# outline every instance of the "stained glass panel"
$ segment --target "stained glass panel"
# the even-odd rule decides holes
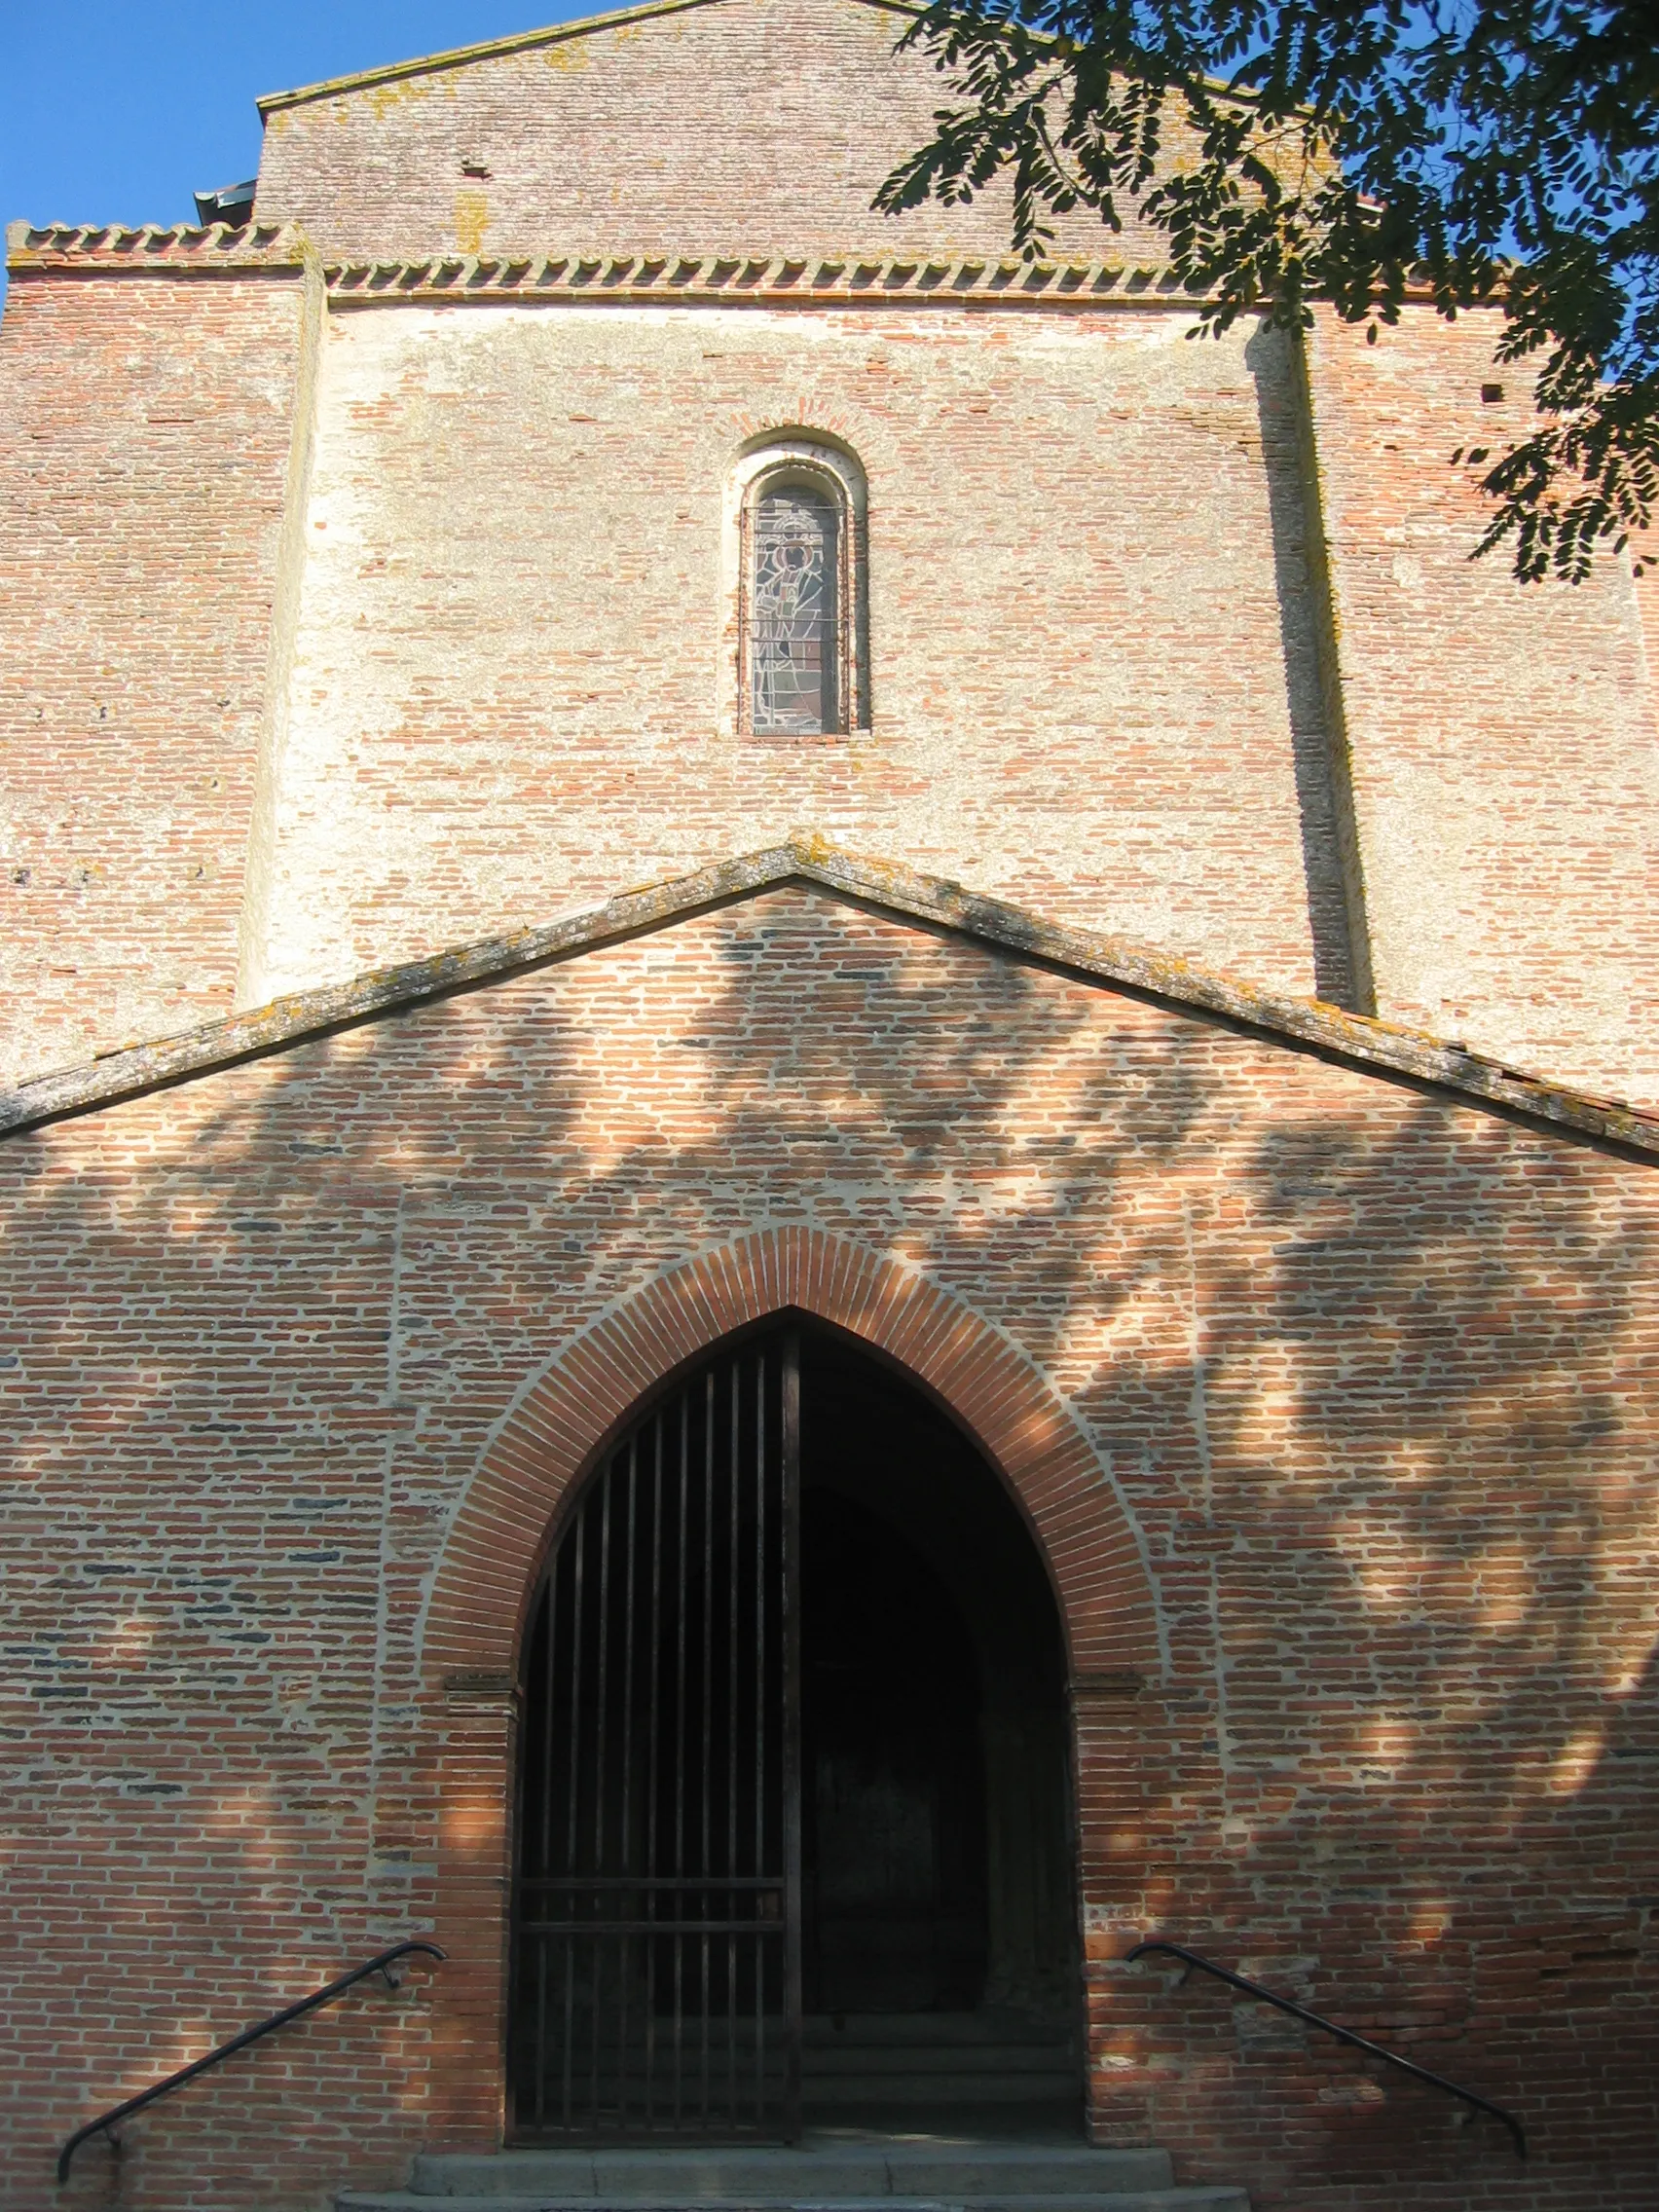
[[[810,735],[836,729],[836,507],[831,498],[805,486],[792,485],[764,490],[755,508],[750,647],[753,721],[755,731]]]

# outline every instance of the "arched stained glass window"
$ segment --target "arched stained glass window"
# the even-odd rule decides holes
[[[749,656],[752,726],[756,733],[822,735],[841,729],[837,589],[839,559],[837,502],[827,493],[799,481],[764,483],[753,508],[749,614]]]

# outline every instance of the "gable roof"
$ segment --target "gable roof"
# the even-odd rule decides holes
[[[255,103],[262,118],[281,109],[528,52],[696,10],[724,4],[724,0],[645,0],[645,4],[617,9],[376,67],[306,86],[258,96]],[[899,0],[849,0],[852,4],[890,14],[912,17],[921,11]]]
[[[929,138],[947,85],[926,53],[895,50],[917,11],[903,0],[646,0],[648,4],[267,95],[256,203],[259,221],[300,224],[324,260],[419,261],[449,255],[595,254],[831,257],[849,254],[1008,254],[1012,234],[1012,193],[1005,177],[959,205],[933,199],[901,214],[877,214],[871,204],[885,177]],[[1109,241],[1096,213],[1075,209],[1054,223],[1054,251],[1066,260],[1095,260],[1106,245],[1134,267],[1166,262],[1166,243],[1132,212]]]
[[[562,961],[793,882],[813,885],[895,917],[923,923],[1101,986],[1124,989],[1177,1010],[1225,1021],[1380,1076],[1408,1079],[1536,1123],[1659,1160],[1659,1116],[1541,1081],[1420,1032],[1403,1029],[1323,1004],[1263,993],[1234,978],[1108,936],[1047,924],[1025,910],[898,865],[862,859],[802,831],[784,843],[625,894],[552,923],[378,971],[348,983],[304,990],[175,1036],[112,1051],[85,1065],[40,1077],[0,1097],[0,1136],[89,1112],[480,984]]]

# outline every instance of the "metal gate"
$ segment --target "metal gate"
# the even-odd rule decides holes
[[[799,1718],[799,1347],[794,1333],[761,1337],[712,1358],[638,1421],[585,1488],[556,1548],[528,1646],[515,1899],[509,2079],[517,2138],[793,2137],[798,2133],[801,1991]]]

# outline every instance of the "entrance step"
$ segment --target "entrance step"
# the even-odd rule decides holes
[[[856,2144],[832,2136],[795,2148],[613,2150],[518,2150],[490,2155],[428,2155],[418,2157],[408,2190],[378,2193],[346,2192],[336,2197],[337,2212],[1249,2212],[1248,2197],[1240,2188],[1173,2186],[1170,2158],[1164,2150],[1096,2150],[1074,2144],[1032,2142],[998,2144],[903,2140]]]
[[[890,2212],[900,2203],[909,2212],[1054,2212],[1062,2202],[1066,2212],[1250,2212],[1248,2195],[1241,2188],[1201,2186],[1151,2191],[1138,2190],[1064,2197],[969,2198],[954,2201],[894,2198],[810,2200],[723,2197],[707,2201],[723,2212]],[[671,2199],[565,2198],[516,2191],[477,2194],[424,2192],[341,2193],[335,2198],[337,2212],[429,2212],[440,2203],[450,2212],[589,2212],[597,2202],[608,2212],[684,2212],[706,2200]]]
[[[1076,2109],[1082,2066],[1074,2038],[1064,2022],[989,2009],[964,2013],[807,2015],[802,2029],[802,2099],[811,2118],[920,2109],[1005,2107]]]

